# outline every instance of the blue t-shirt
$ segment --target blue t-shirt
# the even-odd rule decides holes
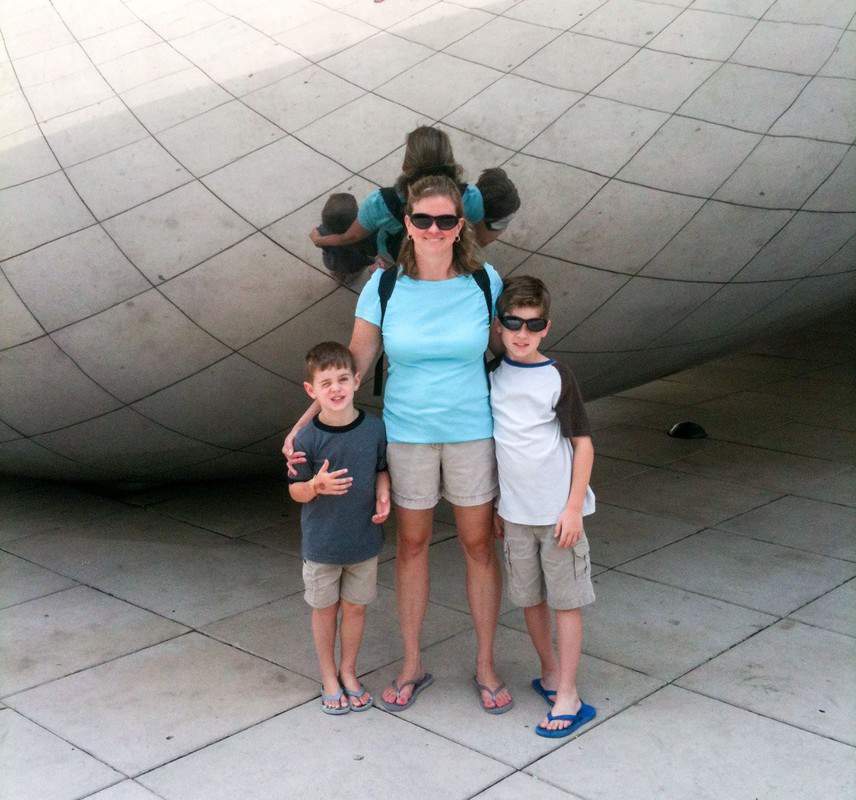
[[[371,192],[359,206],[357,220],[364,229],[371,231],[377,231],[377,244],[378,252],[393,261],[394,257],[390,256],[387,246],[387,236],[399,233],[403,227],[389,211],[379,189]],[[462,201],[465,218],[472,224],[476,224],[484,220],[484,206],[481,192],[475,184],[467,184],[467,189],[463,192]]]
[[[383,416],[389,441],[404,443],[453,443],[493,437],[493,427],[483,357],[488,344],[490,322],[483,292],[471,275],[463,275],[439,281],[424,281],[400,275],[388,303],[382,329],[383,343],[389,362]],[[382,272],[378,269],[364,287],[358,299],[355,315],[379,327],[381,315],[378,285]],[[490,279],[493,306],[502,290],[502,278],[490,264],[484,264]]]

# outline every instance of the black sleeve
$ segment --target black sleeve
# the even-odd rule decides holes
[[[582,395],[572,371],[562,364],[555,362],[555,366],[560,375],[561,383],[560,396],[555,408],[562,435],[568,438],[587,436],[591,436],[591,430]]]

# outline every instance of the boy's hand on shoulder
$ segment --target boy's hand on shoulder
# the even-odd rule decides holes
[[[320,242],[321,236],[317,228],[313,228],[309,235],[310,239],[316,247],[321,247]]]
[[[350,477],[346,477],[348,470],[345,468],[329,472],[329,460],[325,459],[321,467],[312,480],[316,494],[321,495],[343,495],[347,493],[354,480]]]
[[[493,530],[495,538],[499,539],[504,538],[504,522],[497,512],[494,510],[493,519]]]
[[[555,527],[555,531],[554,535],[558,540],[558,547],[563,548],[573,547],[580,539],[583,531],[582,512],[571,510],[566,508],[562,513]]]

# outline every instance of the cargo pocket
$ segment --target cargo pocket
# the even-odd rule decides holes
[[[507,536],[503,538],[503,554],[508,582],[511,583],[512,573],[512,562],[510,550],[510,544]]]
[[[574,573],[576,578],[581,578],[590,573],[590,549],[588,540],[584,537],[573,546]]]

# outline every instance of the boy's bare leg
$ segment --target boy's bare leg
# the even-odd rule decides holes
[[[453,506],[459,538],[465,554],[466,566],[467,594],[477,638],[476,677],[479,683],[494,689],[503,682],[495,670],[493,650],[502,590],[501,575],[494,547],[493,522],[493,501],[477,506]],[[509,690],[503,689],[496,697],[496,701],[486,692],[482,692],[482,702],[487,707],[503,707],[512,701]]]
[[[322,609],[313,608],[312,615],[312,631],[322,679],[323,693],[331,695],[336,694],[340,689],[335,661],[335,645],[338,609],[339,602]],[[348,703],[347,698],[343,695],[338,704],[339,707],[347,707]],[[331,707],[336,707],[337,703],[326,703]]]
[[[576,684],[577,670],[580,658],[583,634],[582,615],[582,609],[556,610],[559,666],[559,676],[556,700],[552,710],[553,715],[576,714],[581,706]],[[546,718],[541,723],[542,727],[557,729],[568,727],[571,723],[564,720],[548,722]]]
[[[420,641],[422,626],[427,607],[429,586],[428,548],[431,540],[434,509],[416,510],[396,507],[397,533],[396,594],[400,626],[404,650],[404,662],[397,678],[398,686],[407,681],[420,679],[424,673],[421,660]],[[412,687],[406,687],[398,695],[391,686],[385,689],[382,696],[389,703],[405,704],[412,694]]]
[[[361,686],[356,674],[356,662],[363,634],[365,623],[365,605],[355,604],[341,599],[342,617],[339,631],[341,651],[341,658],[339,674],[344,687],[352,691],[358,691]],[[359,697],[353,697],[349,700],[356,706],[361,706],[369,700],[370,694],[366,691]]]
[[[539,605],[524,608],[524,615],[529,635],[539,657],[540,661],[540,677],[542,686],[555,692],[559,679],[559,665],[552,642],[552,635],[551,612],[546,602],[542,601]]]

